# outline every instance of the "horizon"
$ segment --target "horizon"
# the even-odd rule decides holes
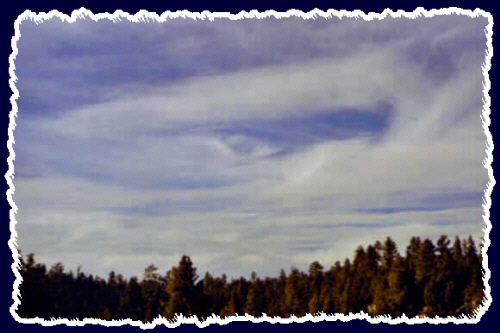
[[[120,272],[115,270],[111,270],[101,275],[86,271],[84,267],[80,265],[77,267],[67,267],[64,263],[59,261],[48,263],[39,260],[36,253],[23,253],[21,250],[20,255],[25,263],[29,255],[33,255],[34,263],[38,265],[45,265],[47,275],[52,267],[62,267],[65,274],[74,274],[80,272],[87,276],[93,276],[94,279],[98,279],[106,281],[112,272],[115,277],[120,276],[129,281],[132,278],[136,278],[139,282],[144,280],[146,272],[152,267],[156,268],[153,271],[161,277],[166,277],[174,268],[178,267],[180,261],[183,257],[187,257],[192,261],[197,283],[204,280],[207,273],[213,278],[221,278],[225,276],[229,284],[242,278],[250,282],[255,271],[251,271],[248,275],[229,276],[224,272],[217,275],[209,271],[200,272],[197,267],[196,262],[192,257],[187,254],[181,254],[177,262],[172,263],[172,265],[164,270],[159,269],[154,263],[150,263],[144,270],[137,274],[125,275]],[[350,257],[342,258],[338,258],[331,262],[325,262],[313,261],[308,266],[301,269],[295,266],[286,267],[282,267],[277,270],[278,274],[261,276],[256,273],[256,277],[262,280],[267,278],[274,279],[279,277],[282,270],[288,276],[292,271],[296,269],[306,274],[311,264],[318,263],[324,268],[320,270],[324,273],[329,271],[335,267],[338,262],[343,267],[346,261],[353,265],[356,252],[361,246],[365,252],[369,246],[375,246],[376,242],[380,242],[383,247],[385,240],[376,240],[366,245],[359,245],[352,251],[353,253]],[[481,251],[483,244],[481,239],[472,239],[475,246],[478,251],[477,255],[482,255]],[[403,258],[407,258],[406,248],[409,244],[401,249],[396,243],[396,252]],[[453,244],[456,238],[445,235],[439,237],[446,236],[450,243],[448,247],[453,252]],[[469,240],[469,237],[459,238],[463,250],[465,241]],[[419,238],[422,242],[429,239],[433,244],[437,244],[437,239]],[[380,253],[383,249],[378,251]]]

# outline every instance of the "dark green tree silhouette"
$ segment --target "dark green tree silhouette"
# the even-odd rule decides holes
[[[177,266],[172,268],[165,276],[161,276],[154,265],[147,266],[141,281],[134,277],[127,280],[113,271],[104,279],[83,273],[79,267],[76,273],[66,272],[62,263],[55,264],[48,271],[44,264],[36,263],[32,253],[24,257],[20,254],[19,272],[22,278],[20,287],[21,303],[17,311],[22,318],[64,318],[73,319],[98,318],[107,320],[128,318],[149,323],[160,315],[173,320],[176,314],[187,316],[195,315],[202,321],[211,315],[232,316],[248,313],[257,317],[264,313],[270,316],[287,317],[294,315],[300,317],[308,313],[352,313],[367,312],[373,316],[388,315],[392,317],[407,316],[474,316],[476,311],[484,302],[484,285],[482,267],[482,257],[472,237],[462,240],[457,237],[452,246],[447,236],[441,236],[434,245],[432,240],[413,237],[406,249],[406,256],[402,256],[397,250],[395,243],[388,237],[384,242],[357,248],[352,262],[347,258],[342,264],[338,261],[326,271],[319,262],[313,262],[306,273],[292,267],[288,277],[282,269],[278,277],[266,277],[262,279],[253,273],[250,280],[242,278],[227,281],[226,276],[214,277],[207,273],[201,281],[197,281],[196,270],[188,256],[183,256]]]
[[[170,299],[165,304],[163,314],[168,319],[173,319],[177,315],[190,316],[194,314],[194,308],[196,299],[195,290],[195,284],[197,279],[196,270],[193,266],[191,259],[187,256],[183,255],[177,267],[173,267],[171,271],[171,277],[168,282],[166,289]]]

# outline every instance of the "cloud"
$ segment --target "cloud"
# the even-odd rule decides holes
[[[220,76],[201,77],[150,89],[147,93],[141,93],[137,95],[130,91],[124,91],[120,97],[106,102],[86,106],[70,111],[59,117],[38,125],[47,131],[84,138],[108,136],[125,133],[140,133],[157,130],[166,131],[187,123],[215,123],[233,121],[249,121],[262,119],[275,120],[281,117],[300,117],[348,109],[367,110],[379,109],[378,104],[387,100],[410,98],[425,98],[427,94],[417,81],[418,72],[408,72],[401,68],[395,69],[391,55],[379,52],[357,54],[346,60],[327,60],[315,61],[299,65],[261,68],[238,72]],[[369,76],[365,75],[369,71],[374,72]]]
[[[403,245],[413,234],[423,237],[481,235],[483,226],[481,196],[489,177],[482,163],[486,154],[482,124],[482,65],[485,49],[484,20],[453,16],[411,20],[385,19],[380,21],[276,19],[211,22],[184,20],[145,24],[80,21],[72,25],[54,20],[37,25],[24,21],[16,64],[20,106],[15,135],[15,201],[19,209],[16,215],[19,247],[49,262],[62,261],[104,275],[110,270],[138,276],[150,262],[168,270],[183,253],[190,254],[199,270],[237,277],[255,271],[261,275],[276,275],[280,269],[294,265],[303,269],[315,259],[327,265],[351,255],[357,246],[390,236]]]

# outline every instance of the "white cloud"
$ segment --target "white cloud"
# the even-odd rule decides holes
[[[402,99],[407,103],[428,99],[434,87],[424,81],[416,68],[408,68],[389,50],[380,50],[374,47],[344,59],[331,59],[310,61],[299,65],[275,66],[241,71],[224,75],[194,78],[175,84],[153,88],[146,93],[135,95],[129,91],[123,91],[121,97],[114,100],[84,107],[66,113],[60,118],[38,124],[43,129],[58,133],[80,137],[106,137],[125,132],[144,132],[173,129],[180,124],[188,122],[198,123],[257,119],[276,119],[285,116],[302,116],[321,112],[352,108],[364,110],[373,110],[379,102],[387,100],[397,103]]]
[[[322,56],[313,56],[305,51],[294,58],[284,51],[282,61],[265,63],[164,82],[117,83],[106,87],[95,103],[82,104],[50,117],[33,117],[21,110],[16,133],[16,169],[22,175],[14,180],[20,249],[40,254],[42,260],[80,263],[102,275],[111,270],[137,276],[150,262],[167,270],[184,253],[191,255],[198,269],[238,276],[252,272],[273,275],[292,264],[306,269],[308,261],[321,260],[326,266],[351,254],[358,244],[367,244],[390,235],[403,245],[413,234],[435,237],[442,233],[480,236],[482,225],[482,207],[445,207],[439,210],[417,210],[390,214],[358,213],[377,208],[400,207],[408,204],[396,196],[405,194],[410,202],[429,195],[483,191],[488,179],[482,162],[486,154],[480,116],[482,105],[481,49],[467,47],[457,56],[452,51],[469,43],[465,32],[479,24],[459,20],[443,29],[435,20],[402,25],[401,31],[394,31],[394,21],[375,23],[347,21],[332,28],[303,27],[300,22],[292,21]],[[212,129],[217,124],[263,122],[290,117],[305,117],[348,109],[378,112],[383,102],[395,111],[381,138],[357,137],[346,140],[325,140],[305,145],[298,151],[268,156],[281,151],[284,143],[236,132],[223,135]],[[236,23],[234,31],[222,25],[214,29],[211,42],[221,44],[223,31],[236,40],[270,26],[244,28]],[[415,45],[449,60],[449,64],[432,61],[412,51]],[[81,25],[71,32],[83,40],[106,37],[88,35]],[[276,25],[273,37],[285,32],[293,45],[292,34]],[[197,43],[186,40],[182,52],[191,52]],[[85,60],[86,64],[108,58],[104,54]],[[274,37],[262,38],[262,44],[273,45]],[[335,55],[323,53],[330,47],[337,51]],[[74,58],[61,66],[79,64]],[[45,53],[53,67],[57,61]],[[368,27],[378,27],[367,36]],[[17,67],[29,66],[23,61]]]

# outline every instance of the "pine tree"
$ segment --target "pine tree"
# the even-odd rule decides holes
[[[417,289],[422,296],[419,298],[424,300],[423,305],[425,306],[424,313],[427,316],[433,316],[437,314],[435,288],[436,270],[436,264],[435,247],[431,240],[425,239],[422,243],[418,251],[416,259],[415,276],[415,280]]]
[[[276,293],[277,311],[276,315],[283,317],[285,316],[287,312],[286,295],[285,291],[286,289],[286,285],[287,277],[284,269],[280,269],[280,274],[276,282]]]
[[[324,275],[324,280],[321,286],[321,298],[323,302],[321,310],[327,314],[331,314],[337,312],[337,309],[335,305],[334,287],[337,282],[337,276],[340,271],[340,262],[337,261],[334,266],[331,267]]]
[[[468,274],[466,275],[467,281],[464,292],[464,297],[463,302],[467,315],[474,315],[474,311],[483,303],[484,295],[484,287],[482,277],[482,268],[477,249],[473,239],[470,235],[468,239],[463,241],[463,248],[465,251],[464,262],[464,266]]]
[[[309,273],[309,297],[310,299],[308,303],[308,313],[315,314],[322,311],[323,306],[323,300],[321,297],[321,287],[323,283],[324,279],[323,266],[319,262],[315,261],[310,265],[308,273]]]
[[[437,274],[435,278],[436,289],[434,293],[437,300],[439,300],[437,306],[437,312],[438,316],[443,317],[454,314],[454,311],[459,305],[460,300],[457,294],[458,294],[457,286],[454,280],[454,277],[457,271],[454,261],[452,257],[452,252],[449,247],[450,242],[448,238],[443,235],[437,240],[437,257],[436,261],[437,267]]]
[[[125,288],[124,293],[120,298],[119,308],[118,313],[118,318],[124,319],[129,318],[135,321],[142,320],[144,319],[144,302],[142,296],[141,288],[136,277],[132,277],[126,284]]]
[[[220,311],[220,315],[222,318],[227,317],[231,317],[236,315],[237,313],[236,308],[236,304],[234,292],[231,295],[229,300],[225,307]]]
[[[298,317],[301,317],[305,315],[307,311],[307,300],[304,296],[304,283],[307,277],[307,276],[295,268],[292,268],[290,274],[287,279],[285,289],[286,309],[286,313],[285,315],[289,316],[294,315]]]
[[[351,274],[353,269],[350,260],[346,258],[343,265],[340,269],[338,282],[335,287],[335,291],[334,291],[336,307],[340,313],[349,314],[352,310],[350,296],[349,292],[351,288],[352,281]]]
[[[354,264],[354,269],[351,275],[346,288],[347,296],[352,313],[367,312],[368,310],[368,305],[372,304],[371,284],[372,280],[376,275],[376,262],[372,262],[367,253],[361,245],[356,251],[353,266]],[[373,260],[373,253],[376,253],[373,247],[371,247],[372,258]]]
[[[396,243],[389,237],[387,237],[383,247],[383,261],[382,266],[385,271],[389,271],[391,269],[392,263],[398,254],[397,249]]]
[[[435,247],[430,239],[425,239],[418,250],[416,259],[415,276],[416,282],[425,285],[435,274],[435,266],[436,262],[435,251]]]
[[[406,267],[404,265],[404,260],[397,253],[391,261],[390,270],[385,275],[378,277],[380,283],[378,288],[374,289],[374,300],[370,307],[370,313],[374,316],[385,315],[389,315],[394,318],[402,315],[405,311],[404,306],[407,293],[407,288],[405,278]]]
[[[379,241],[365,249],[361,246],[356,250],[353,264],[347,258],[342,265],[337,261],[326,273],[318,262],[313,262],[306,274],[293,267],[288,277],[282,269],[278,278],[259,279],[253,272],[250,282],[242,278],[227,283],[225,276],[214,278],[208,273],[203,280],[197,282],[196,271],[189,257],[183,256],[179,264],[163,277],[158,274],[155,266],[151,265],[146,268],[143,280],[139,283],[133,276],[129,281],[111,271],[107,279],[86,275],[78,268],[76,276],[71,271],[67,273],[60,262],[47,271],[45,265],[35,262],[33,254],[21,259],[20,273],[23,280],[20,287],[22,301],[17,312],[20,316],[26,318],[101,318],[106,319],[127,318],[149,322],[161,314],[172,320],[176,314],[195,315],[202,319],[214,313],[224,316],[232,316],[246,312],[258,317],[263,313],[273,316],[285,317],[292,315],[302,316],[308,313],[355,313],[366,310],[372,315],[409,316],[424,316],[473,315],[484,300],[484,286],[481,255],[471,237],[462,241],[457,237],[451,248],[447,236],[441,236],[435,245],[428,239],[422,242],[418,237],[413,237],[406,251],[406,258],[400,255],[391,239],[387,238],[383,246]]]
[[[163,286],[163,282],[158,273],[157,272],[157,267],[153,265],[149,265],[145,270],[143,279],[141,282],[142,297],[144,298],[144,315],[143,322],[150,322],[159,316],[161,312],[160,305],[160,300],[162,300],[161,294],[161,290]]]
[[[185,255],[181,258],[178,266],[171,269],[171,277],[167,285],[166,290],[169,296],[169,299],[165,306],[163,313],[167,319],[173,319],[176,315],[193,316],[196,297],[195,292],[195,283],[197,278],[195,269],[189,257]]]
[[[251,283],[248,292],[244,311],[247,314],[251,315],[255,317],[260,317],[263,315],[265,307],[264,292],[262,281],[258,278],[256,276],[255,272],[253,272],[251,278]]]

